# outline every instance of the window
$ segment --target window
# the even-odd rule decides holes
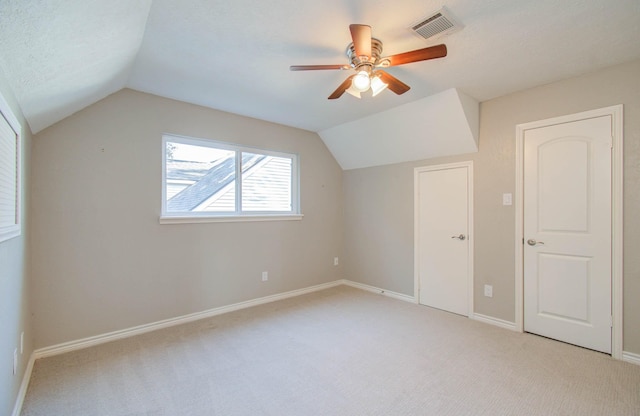
[[[0,242],[21,235],[20,216],[20,143],[21,127],[8,105],[2,96],[0,96]]]
[[[298,155],[256,149],[225,143],[177,136],[165,135],[163,139],[163,201],[161,223],[226,220],[289,219],[300,219],[298,192]]]

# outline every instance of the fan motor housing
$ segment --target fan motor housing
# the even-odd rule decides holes
[[[363,56],[357,56],[353,42],[349,44],[346,50],[346,54],[353,68],[357,68],[363,65],[372,66],[376,65],[381,56],[382,52],[382,41],[375,38],[371,38],[371,57]]]

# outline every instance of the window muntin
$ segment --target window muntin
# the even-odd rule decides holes
[[[163,201],[162,218],[180,217],[185,218],[299,215],[298,192],[298,166],[297,155],[245,147],[227,143],[168,135],[163,137]]]

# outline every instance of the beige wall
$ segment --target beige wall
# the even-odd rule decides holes
[[[22,196],[22,232],[20,236],[0,243],[0,402],[0,415],[11,415],[23,375],[32,350],[32,334],[29,304],[29,252],[28,247],[29,225],[29,219],[27,215],[29,202],[29,189],[30,177],[29,172],[31,152],[31,132],[13,95],[2,74],[0,74],[0,93],[10,106],[13,113],[22,126],[22,182],[21,186]],[[17,375],[12,375],[13,353],[15,348],[18,348],[19,363]],[[20,335],[23,330],[25,334],[24,352],[20,356]]]
[[[515,126],[519,124],[624,103],[624,211],[624,351],[640,354],[640,282],[640,220],[636,213],[640,211],[640,60],[571,79],[558,82],[487,101],[481,104],[479,153],[372,168],[346,171],[343,176],[345,203],[345,250],[344,273],[345,278],[413,296],[413,167],[467,160],[474,160],[475,269],[475,312],[513,322],[515,318],[514,250],[515,220],[514,207],[502,206],[502,193],[515,192]],[[483,284],[493,284],[493,298],[483,297]]]
[[[618,104],[625,104],[625,351],[640,353],[640,307],[635,300],[640,297],[640,260],[638,256],[640,223],[634,214],[640,207],[640,86],[637,80],[639,61],[487,101],[481,105],[479,153],[342,172],[316,134],[131,91],[123,90],[39,133],[33,140],[32,244],[33,306],[37,348],[338,279],[342,277],[413,296],[413,167],[467,160],[474,160],[475,194],[475,312],[509,321],[514,321],[514,208],[502,206],[502,193],[515,191],[515,128],[517,124]],[[161,136],[164,132],[228,141],[301,154],[303,221],[159,225]],[[494,298],[482,296],[483,284],[493,284]],[[270,281],[260,282],[260,272],[268,269]],[[341,267],[332,266],[333,256],[341,256]]]
[[[204,108],[129,90],[123,90],[35,135],[33,142],[33,307],[37,347],[43,347],[243,301],[341,279],[341,267],[333,267],[333,257],[342,255],[342,172],[320,138],[314,133]],[[161,139],[164,132],[230,142],[299,154],[301,170],[301,202],[304,218],[300,221],[248,222],[164,225],[158,223],[161,200]],[[261,271],[269,271],[269,282],[261,282]]]

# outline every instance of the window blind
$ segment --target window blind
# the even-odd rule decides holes
[[[0,112],[0,234],[12,232],[18,225],[18,147],[18,139],[16,134],[4,116]]]

